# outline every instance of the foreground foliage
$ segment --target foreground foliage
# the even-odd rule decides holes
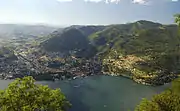
[[[175,80],[172,84],[172,87],[169,89],[165,91],[160,94],[154,96],[151,100],[143,99],[141,103],[136,107],[135,111],[180,111],[180,79],[177,79],[179,80]]]
[[[67,101],[65,97],[60,90],[60,89],[51,90],[48,86],[38,85],[40,84],[35,84],[35,80],[31,77],[25,77],[21,79],[17,79],[10,84],[9,85],[7,89],[3,90],[0,91],[0,107],[1,111],[66,111],[66,110],[70,105],[68,101]]]
[[[180,14],[176,14],[175,17],[175,21],[180,27]]]

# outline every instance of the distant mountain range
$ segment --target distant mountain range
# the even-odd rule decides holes
[[[166,75],[164,78],[170,77],[170,74],[176,74],[180,73],[180,37],[178,34],[178,27],[175,25],[164,25],[159,23],[155,23],[150,21],[141,20],[133,23],[112,25],[104,26],[71,26],[59,31],[56,31],[49,35],[51,38],[41,44],[41,47],[47,51],[67,53],[68,52],[75,52],[74,55],[83,57],[83,55],[90,57],[97,55],[101,58],[105,71],[112,73],[118,74],[127,73],[127,72],[133,75],[133,77],[142,79],[147,78],[147,82],[151,76],[152,77]],[[164,82],[171,79],[158,80],[157,77],[154,82],[160,81]]]
[[[31,38],[39,36],[44,36],[48,35],[48,34],[53,32],[53,31],[57,30],[57,27],[53,27],[40,25],[25,25],[9,24],[0,24],[0,38],[3,39],[1,38],[6,39],[10,39],[25,38]]]
[[[149,21],[148,21],[143,20],[132,23],[126,24],[122,24],[103,26],[86,26],[74,25],[63,29],[57,30],[50,34],[49,33],[50,39],[49,39],[43,43],[42,42],[42,47],[49,51],[68,51],[76,49],[87,49],[87,44],[88,44],[94,47],[99,50],[105,50],[106,47],[110,47],[110,46],[115,48],[117,44],[119,44],[121,44],[117,42],[123,42],[121,46],[130,39],[146,31],[147,32],[158,31],[162,32],[167,30],[172,32],[173,34],[177,34],[177,26],[175,25],[164,25],[157,23],[156,23]],[[120,45],[119,46],[116,47],[120,47]],[[80,44],[83,43],[82,45]]]

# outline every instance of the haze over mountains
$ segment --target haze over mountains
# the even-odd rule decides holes
[[[9,39],[25,38],[30,38],[40,36],[45,36],[54,31],[58,28],[57,27],[53,27],[40,25],[28,25],[12,24],[0,24],[0,38]]]

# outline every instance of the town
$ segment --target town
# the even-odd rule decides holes
[[[21,78],[25,76],[32,76],[37,80],[62,80],[66,78],[71,79],[75,79],[78,77],[85,77],[91,75],[97,74],[101,74],[101,68],[102,66],[100,61],[98,61],[97,57],[91,58],[90,59],[84,58],[79,58],[72,55],[73,51],[69,52],[69,55],[60,53],[61,52],[50,52],[44,51],[37,46],[31,46],[33,45],[27,43],[23,46],[20,46],[14,50],[8,52],[10,53],[11,52],[10,56],[14,56],[13,57],[1,56],[0,59],[1,64],[0,65],[0,78],[3,79],[10,79]]]

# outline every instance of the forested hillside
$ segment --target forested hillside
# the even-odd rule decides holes
[[[102,26],[72,26],[67,28],[62,31],[58,31],[51,34],[51,38],[45,42],[41,44],[42,48],[48,51],[56,52],[60,52],[64,53],[73,54],[79,57],[89,57],[98,56],[102,63],[103,67],[103,72],[105,73],[119,75],[124,75],[129,76],[138,82],[149,84],[162,84],[168,82],[177,77],[180,72],[180,54],[180,37],[178,34],[178,27],[175,25],[164,25],[148,21],[143,20],[132,23],[116,25]]]
[[[86,36],[79,30],[74,28],[66,30],[63,32],[57,33],[51,36],[53,37],[49,39],[48,40],[41,44],[43,48],[44,49],[51,52],[61,52],[67,54],[73,54],[79,57],[91,57],[95,54],[96,50],[95,49],[90,43]]]
[[[92,42],[97,48],[99,52],[104,52],[100,55],[103,62],[104,67],[104,71],[110,73],[115,73],[116,75],[127,74],[131,76],[138,82],[145,82],[149,84],[163,84],[164,82],[168,82],[176,76],[175,74],[179,74],[180,70],[179,66],[180,66],[180,37],[178,34],[178,29],[176,25],[163,25],[146,21],[140,21],[130,24],[124,25],[124,28],[120,25],[113,26],[101,32],[97,32],[89,37]]]

